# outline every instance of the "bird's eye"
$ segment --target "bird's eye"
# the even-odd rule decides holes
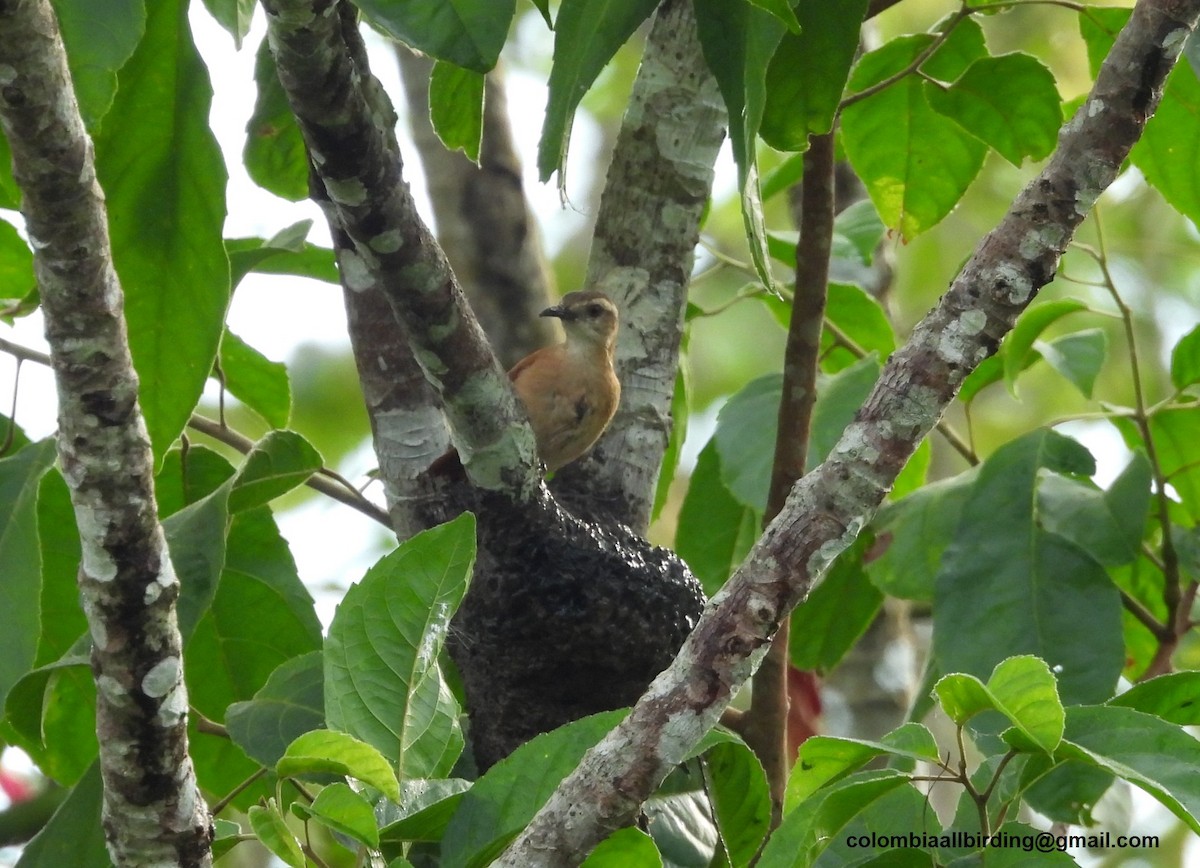
[[[602,306],[598,304],[590,304],[587,309],[589,316],[593,317],[597,317],[601,315],[603,310]]]

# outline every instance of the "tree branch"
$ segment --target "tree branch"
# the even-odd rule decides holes
[[[0,121],[12,151],[14,175],[23,192],[22,208],[31,242],[58,393],[58,452],[80,530],[83,557],[78,583],[93,642],[92,663],[97,685],[97,734],[104,787],[103,822],[109,853],[118,865],[210,866],[212,826],[188,753],[187,700],[175,607],[179,586],[156,515],[150,445],[137,400],[137,380],[128,351],[121,288],[113,267],[103,195],[96,180],[92,146],[80,117],[55,16],[48,0],[12,0],[0,4],[0,66],[6,71],[0,94]]]
[[[269,0],[263,4],[268,16],[268,34],[279,75],[306,142],[319,187],[313,194],[325,210],[339,248],[339,265],[348,293],[379,292],[388,301],[425,376],[440,397],[463,462],[473,482],[486,490],[507,492],[513,500],[529,502],[541,485],[533,436],[506,377],[466,302],[443,254],[420,217],[401,173],[402,163],[393,132],[395,114],[367,65],[353,7],[349,3],[318,0]]]
[[[641,803],[708,730],[761,659],[779,623],[863,528],[915,448],[931,429],[968,374],[993,351],[1040,288],[1052,279],[1065,246],[1101,192],[1111,183],[1161,97],[1162,86],[1200,12],[1200,0],[1141,0],[1109,55],[1087,100],[1060,134],[1058,149],[1038,176],[1019,195],[997,228],[985,237],[934,310],[916,328],[908,343],[891,357],[872,393],[825,462],[795,485],[785,507],[711,605],[669,669],[661,674],[625,720],[593,748],[496,864],[508,866],[572,866],[612,831],[632,822]]]
[[[725,111],[715,80],[703,61],[690,0],[666,0],[656,14],[614,152],[599,209],[586,284],[603,287],[617,302],[624,317],[615,362],[622,387],[621,407],[602,439],[584,459],[561,470],[552,487],[559,499],[584,515],[602,505],[605,513],[641,532],[649,523],[657,477],[671,430],[670,408],[676,376],[683,309],[699,231],[699,222],[711,191],[714,161],[724,137]]]

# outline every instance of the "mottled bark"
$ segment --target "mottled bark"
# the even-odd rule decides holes
[[[608,431],[587,457],[559,473],[552,486],[557,497],[581,513],[613,517],[640,532],[648,526],[659,469],[671,430],[670,406],[675,382],[686,292],[699,234],[699,221],[711,192],[714,161],[724,137],[725,110],[714,78],[703,61],[690,1],[668,0],[657,11],[614,152],[600,206],[586,284],[604,288],[622,309],[623,325],[617,348],[616,367],[622,386],[622,404]]]
[[[399,44],[396,48],[409,108],[409,126],[421,160],[434,213],[438,240],[502,366],[509,368],[527,354],[557,339],[551,320],[537,316],[550,303],[550,276],[543,256],[538,228],[524,192],[520,162],[513,142],[502,69],[498,67],[486,75],[480,160],[477,166],[459,151],[450,152],[436,135],[430,119],[429,80],[434,61]]]
[[[211,865],[212,822],[197,786],[188,750],[186,693],[175,605],[180,591],[156,513],[150,443],[137,401],[137,377],[133,371],[122,312],[123,297],[112,263],[103,195],[96,180],[92,146],[80,118],[55,17],[48,0],[9,0],[0,4],[0,120],[13,154],[14,175],[23,193],[22,209],[35,255],[34,262],[58,392],[58,451],[79,527],[83,556],[78,581],[93,644],[92,662],[97,688],[97,731],[104,788],[103,823],[110,853],[117,865]]]
[[[634,821],[639,805],[709,729],[760,660],[780,622],[864,526],[921,440],[932,428],[969,373],[993,351],[1040,288],[1052,279],[1064,249],[1101,192],[1113,181],[1161,97],[1162,87],[1200,13],[1200,0],[1141,0],[1103,65],[1088,99],[1061,131],[1058,148],[1041,173],[1025,187],[999,225],[985,237],[934,310],[917,327],[907,344],[891,356],[875,388],[824,463],[795,485],[785,507],[708,609],[669,669],[659,676],[626,719],[587,754],[496,864],[510,866],[573,866],[612,831]]]

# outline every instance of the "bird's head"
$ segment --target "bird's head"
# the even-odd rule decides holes
[[[540,316],[560,318],[569,341],[581,341],[591,345],[598,345],[611,350],[615,343],[619,322],[618,308],[604,293],[594,290],[580,290],[565,295],[558,304],[542,311]]]

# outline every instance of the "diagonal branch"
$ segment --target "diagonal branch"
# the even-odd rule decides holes
[[[175,604],[180,589],[156,515],[152,458],[126,338],[121,287],[113,267],[103,195],[96,179],[92,147],[79,113],[55,16],[48,0],[14,0],[0,4],[0,66],[5,72],[0,94],[0,120],[12,152],[14,175],[23,192],[22,208],[30,238],[58,392],[58,452],[80,531],[83,557],[77,580],[93,643],[92,664],[97,684],[96,722],[104,790],[103,821],[108,849],[116,865],[210,866],[212,826],[188,753],[187,701]]]
[[[612,831],[631,823],[640,804],[710,728],[761,659],[781,621],[865,525],[913,451],[932,428],[969,373],[992,352],[1042,286],[1051,280],[1067,243],[1102,191],[1111,183],[1161,97],[1162,87],[1200,13],[1200,0],[1141,0],[1109,55],[1087,100],[1060,134],[1058,149],[1040,174],[1019,195],[999,225],[985,237],[934,310],[918,325],[908,343],[890,358],[875,389],[826,460],[794,487],[785,507],[720,594],[712,602],[674,662],[655,681],[627,718],[593,748],[496,864],[511,866],[572,866]]]

